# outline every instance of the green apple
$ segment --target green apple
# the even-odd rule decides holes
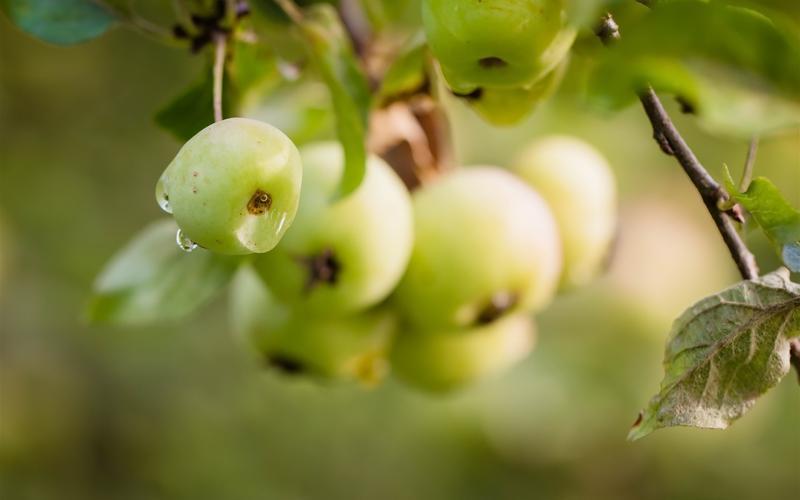
[[[564,136],[552,136],[537,140],[524,149],[514,162],[514,170],[520,177],[531,185],[545,198],[557,220],[564,251],[564,268],[561,286],[566,289],[584,284],[593,278],[602,267],[614,238],[617,219],[617,206],[615,180],[612,171],[603,156],[590,145],[576,138]]]
[[[211,125],[199,132],[183,146],[162,175],[156,188],[157,201],[162,208],[173,214],[183,234],[196,244],[213,251],[226,254],[266,253],[277,244],[292,223],[298,206],[302,175],[299,153],[291,140],[279,130],[263,122],[242,118],[230,118]]]
[[[534,190],[505,170],[495,167],[472,167],[454,170],[414,193],[413,199],[415,231],[415,243],[407,270],[396,290],[394,301],[405,319],[416,326],[427,329],[471,326],[489,322],[509,312],[538,310],[550,301],[556,289],[561,269],[561,250],[556,223],[546,203]]]
[[[402,380],[415,387],[434,392],[449,391],[498,373],[509,368],[527,356],[534,345],[535,329],[532,319],[525,314],[506,317],[487,325],[452,331],[430,332],[404,332],[396,336],[391,349],[390,359],[394,373]]]
[[[439,61],[445,78],[452,89],[458,93],[469,93],[477,87],[515,87],[531,84],[553,69],[567,54],[576,36],[576,29],[568,25],[566,10],[567,0],[423,0],[422,9],[424,27],[431,50]]]
[[[250,267],[244,266],[237,275],[232,288],[231,311],[234,333],[240,338],[253,345],[269,366],[288,374],[301,374],[324,379],[353,380],[366,384],[374,384],[381,380],[388,370],[387,358],[389,345],[395,328],[395,318],[389,311],[373,310],[347,317],[318,319],[293,311],[276,301],[258,275]]]
[[[413,240],[413,220],[410,196],[397,174],[382,160],[375,156],[369,156],[365,178],[357,190],[345,198],[336,200],[336,190],[343,171],[343,152],[339,143],[329,142],[305,146],[301,152],[304,168],[303,193],[295,222],[276,249],[255,259],[255,267],[278,299],[294,308],[316,316],[339,316],[362,310],[384,299],[397,284],[408,262]]]
[[[533,112],[539,104],[548,99],[557,89],[562,79],[566,69],[566,61],[534,83],[525,87],[505,88],[483,87],[462,97],[479,116],[489,123],[498,126],[508,126],[516,124]]]

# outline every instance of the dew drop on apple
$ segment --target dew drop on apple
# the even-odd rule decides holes
[[[166,192],[164,184],[163,179],[159,179],[159,180],[156,186],[156,199],[159,206],[163,211],[169,214],[172,214],[172,210],[169,202],[169,198]]]
[[[285,212],[283,212],[278,223],[276,227],[275,233],[277,234],[281,234],[281,232],[286,221],[288,214]]]
[[[181,229],[178,229],[176,235],[176,242],[180,249],[188,253],[194,251],[198,245],[186,236]]]

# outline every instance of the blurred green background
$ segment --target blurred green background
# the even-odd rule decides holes
[[[589,112],[578,97],[584,70],[579,53],[560,93],[521,127],[493,129],[455,102],[450,110],[461,162],[504,164],[527,139],[549,133],[571,133],[594,144],[609,158],[619,178],[621,220],[619,241],[608,273],[590,287],[562,297],[539,318],[539,345],[530,358],[507,374],[450,396],[428,396],[392,380],[374,389],[287,379],[264,371],[229,333],[224,296],[198,315],[183,323],[136,329],[87,326],[81,317],[93,280],[105,261],[141,227],[161,215],[153,199],[153,183],[180,145],[153,124],[152,113],[200,75],[202,59],[165,48],[122,29],[79,47],[55,48],[26,37],[0,18],[0,499],[50,499],[522,499],[796,499],[800,486],[800,400],[795,373],[760,400],[753,410],[726,432],[669,428],[634,444],[625,441],[627,429],[660,383],[662,346],[671,320],[695,300],[737,281],[737,274],[700,201],[673,160],[659,153],[643,113],[636,107],[611,117]],[[800,207],[800,129],[762,141],[756,173],[771,177],[795,205]],[[747,143],[711,136],[680,115],[676,120],[703,161],[718,176],[724,161],[739,174]],[[779,265],[765,242],[752,232],[751,241],[765,270]],[[282,109],[262,108],[257,116],[268,118]]]

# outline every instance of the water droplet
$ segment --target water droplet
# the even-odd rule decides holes
[[[176,235],[176,242],[180,249],[186,252],[191,252],[196,249],[198,245],[186,236],[181,229],[178,229]]]
[[[287,214],[286,212],[283,212],[276,229],[276,234],[280,234],[285,223],[286,222]]]
[[[169,214],[172,214],[172,210],[169,203],[169,198],[166,192],[163,179],[159,179],[159,180],[156,186],[156,199],[159,206],[163,211]]]

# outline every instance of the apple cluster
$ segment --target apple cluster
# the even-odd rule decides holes
[[[567,22],[567,0],[423,0],[422,18],[429,46],[438,61],[445,80],[453,94],[464,99],[482,118],[495,125],[511,125],[518,122],[556,90],[566,70],[568,53],[578,31]]]
[[[185,145],[161,178],[157,192],[161,204],[169,206],[183,232],[197,244],[224,254],[250,254],[235,281],[231,306],[235,332],[254,346],[268,365],[286,373],[302,374],[324,380],[351,380],[376,384],[390,371],[413,386],[432,391],[444,391],[460,387],[510,367],[529,353],[536,337],[533,316],[551,302],[558,291],[581,285],[596,275],[610,246],[615,224],[614,180],[604,158],[580,140],[566,137],[542,138],[524,149],[511,167],[473,166],[450,170],[411,193],[389,165],[375,155],[368,159],[365,179],[357,190],[343,199],[336,195],[344,167],[343,148],[336,142],[314,143],[297,151],[289,140],[271,126],[245,119],[229,119],[208,127]]]
[[[512,366],[532,350],[536,333],[534,316],[548,306],[558,293],[585,284],[601,271],[616,229],[616,196],[613,176],[604,158],[590,146],[575,138],[558,136],[541,138],[525,147],[508,168],[484,165],[450,169],[411,193],[393,169],[381,157],[369,156],[362,185],[344,198],[338,195],[345,164],[342,146],[335,142],[314,143],[299,150],[285,134],[265,122],[233,117],[208,126],[186,143],[160,178],[155,193],[160,206],[176,218],[179,244],[187,250],[199,246],[218,253],[247,256],[235,283],[231,305],[235,329],[273,368],[326,380],[352,380],[377,384],[390,371],[411,385],[431,391],[445,391],[461,387]],[[566,23],[565,0],[423,0],[423,18],[429,46],[451,91],[468,100],[474,109],[491,123],[508,124],[518,121],[559,84],[576,31]]]

